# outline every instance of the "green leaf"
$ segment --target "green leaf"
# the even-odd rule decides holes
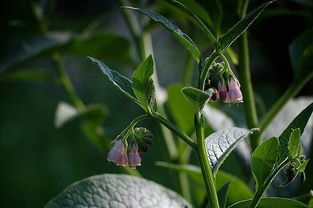
[[[256,183],[256,190],[262,190],[267,187],[263,186],[265,181],[271,173],[276,163],[278,152],[279,143],[277,138],[275,137],[271,137],[273,138],[268,139],[255,149],[255,150],[252,155],[252,170]]]
[[[151,112],[155,112],[157,108],[156,100],[155,95],[155,89],[152,78],[151,77],[153,73],[154,67],[152,56],[151,55],[139,65],[135,71],[133,77],[133,87],[132,85],[135,94],[137,98],[143,107],[146,111]]]
[[[313,103],[312,103],[304,109],[288,126],[279,137],[279,143],[278,158],[277,162],[278,164],[283,162],[284,161],[288,158],[289,153],[288,149],[290,136],[294,129],[300,128],[301,134],[302,134],[307,123],[312,113],[313,109]]]
[[[219,204],[220,208],[225,208],[226,206],[228,191],[231,183],[229,182],[225,184],[218,190],[218,192],[217,193],[219,201]]]
[[[289,53],[291,58],[291,62],[293,67],[295,71],[295,75],[296,79],[302,79],[302,78],[307,76],[312,77],[313,75],[313,28],[312,28],[302,34],[291,43],[289,47]]]
[[[217,174],[216,177],[216,185],[217,189],[221,188],[224,184],[230,182],[230,186],[227,198],[228,203],[234,203],[238,201],[252,198],[253,194],[253,193],[249,187],[242,181],[238,178],[232,175],[220,170]],[[185,173],[194,181],[199,184],[201,184],[204,188],[204,184],[201,169],[200,167],[194,165],[184,164],[175,164],[166,162],[162,162],[158,161],[155,165],[162,167],[169,168],[169,169]]]
[[[307,205],[306,205],[301,202],[294,200],[283,198],[278,198],[264,197],[266,198],[262,198],[257,208],[307,208]],[[245,200],[232,205],[229,207],[227,208],[246,208],[250,206],[251,200]]]
[[[297,168],[298,173],[299,172],[303,172],[305,169],[309,161],[309,158],[308,160],[304,160]]]
[[[15,66],[20,63],[36,58],[43,55],[50,55],[56,52],[63,54],[74,55],[102,57],[109,61],[119,60],[119,62],[123,61],[125,62],[130,61],[129,56],[129,44],[128,40],[122,37],[115,35],[101,32],[93,33],[86,35],[80,35],[71,33],[59,32],[49,32],[48,34],[41,36],[29,37],[18,43],[14,46],[9,47],[13,49],[0,59],[0,72]]]
[[[60,102],[57,107],[55,115],[55,126],[56,128],[60,128],[64,126],[64,125],[79,119],[86,119],[96,121],[102,121],[107,114],[107,108],[104,106],[100,104],[95,104],[87,106],[86,107],[85,109],[79,112],[76,108],[66,103],[62,102]]]
[[[139,101],[135,98],[135,96],[134,92],[132,88],[132,82],[127,78],[121,75],[116,71],[112,70],[102,62],[101,61],[97,59],[92,57],[88,57],[89,59],[98,64],[99,67],[102,71],[116,87],[120,90],[127,96],[133,100],[133,101],[139,105],[140,105]]]
[[[178,127],[184,132],[186,132],[189,136],[194,130],[193,122],[189,122],[194,119],[194,114],[196,110],[194,107],[192,107],[182,94],[181,92],[182,86],[178,84],[175,84],[170,86],[167,90],[168,96],[167,105],[170,113]]]
[[[201,54],[199,50],[190,37],[186,34],[181,31],[178,27],[173,24],[167,19],[163,16],[155,12],[148,10],[139,8],[129,7],[124,7],[122,8],[130,9],[141,12],[142,13],[148,16],[153,20],[159,23],[164,26],[167,30],[173,34],[175,38],[179,40],[189,51],[193,56],[197,62],[199,62]]]
[[[212,167],[213,173],[215,176],[218,170],[221,165],[238,143],[240,141],[247,136],[253,132],[243,128],[231,127],[233,128],[227,128],[216,132],[206,137],[205,142],[207,154],[209,158],[211,169]]]
[[[199,109],[202,109],[212,95],[212,92],[210,91],[202,91],[196,88],[190,87],[186,87],[181,90],[182,93],[185,97],[191,104]]]
[[[251,12],[238,22],[231,28],[222,36],[218,40],[218,50],[221,54],[222,53],[239,37],[254,21],[265,8],[273,2],[271,1],[270,1],[263,4],[259,7]]]
[[[101,207],[120,208],[124,207],[135,208],[139,207],[144,208],[148,208],[152,207],[159,208],[169,207],[174,208],[191,207],[188,202],[176,193],[160,185],[148,180],[132,176],[112,174],[104,174],[91,177],[80,181],[73,184],[67,188],[48,203],[44,208],[65,208],[63,207],[71,208],[78,207],[82,208],[95,207]]]
[[[300,140],[301,132],[299,128],[294,130],[293,130],[290,136],[289,141],[288,149],[289,153],[289,158],[293,159],[294,158],[298,155],[299,148],[300,144]]]

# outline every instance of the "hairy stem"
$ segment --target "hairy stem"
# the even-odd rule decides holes
[[[242,90],[244,98],[244,107],[245,117],[248,129],[249,128],[256,128],[258,124],[256,107],[251,79],[250,68],[249,52],[248,35],[245,31],[239,39],[239,47],[238,45],[239,53],[239,77],[242,88]],[[253,150],[259,145],[259,141],[257,139],[255,135],[251,135],[250,138],[250,142],[252,150]],[[245,0],[240,11],[240,15],[242,19],[245,16],[249,1]]]
[[[211,208],[219,208],[219,204],[216,190],[215,185],[214,179],[210,165],[209,159],[206,152],[204,139],[204,129],[203,127],[202,116],[200,112],[197,112],[195,116],[195,124],[197,140],[197,152],[201,167],[203,177],[206,188],[207,191],[209,204]]]

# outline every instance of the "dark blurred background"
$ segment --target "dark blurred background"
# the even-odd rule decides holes
[[[0,188],[0,207],[22,207],[27,208],[42,207],[52,198],[73,182],[95,174],[120,172],[118,168],[106,161],[106,152],[98,148],[84,136],[80,128],[80,120],[76,120],[60,128],[55,128],[55,112],[60,101],[71,103],[64,91],[53,79],[56,75],[48,52],[16,64],[12,64],[15,58],[23,57],[19,50],[26,40],[39,36],[46,32],[58,31],[63,33],[80,34],[96,31],[118,37],[113,44],[107,43],[96,55],[111,67],[129,78],[138,62],[133,42],[118,5],[116,1],[106,0],[77,1],[71,0],[61,1],[47,0],[33,1],[25,0],[21,1],[3,0],[0,3],[0,65],[7,65],[0,70]],[[289,44],[298,36],[312,26],[312,1],[278,1],[263,13],[249,31],[252,78],[260,116],[267,110],[289,86],[294,77],[288,50]],[[138,107],[116,89],[103,75],[97,67],[86,58],[97,44],[86,43],[86,50],[65,53],[65,69],[79,96],[85,104],[100,103],[106,105],[107,113],[103,123],[104,131],[108,139],[112,139],[134,118],[142,112]],[[152,24],[152,40],[157,71],[160,85],[165,89],[173,83],[178,83],[182,78],[182,72],[188,53],[167,31]],[[169,158],[164,148],[164,143],[160,138],[160,127],[153,122],[145,122],[155,136],[154,143],[143,158],[143,166],[137,169],[147,178],[178,190],[175,181],[168,180],[170,172],[154,165],[155,160],[165,161]],[[203,42],[203,36],[190,20],[180,16],[168,5],[167,1],[138,1],[129,2],[135,6],[142,6],[158,11],[173,21],[185,32],[191,35],[197,44],[204,45],[203,49],[210,52],[209,43]],[[223,14],[221,30],[224,32],[239,19],[236,15],[236,1],[221,0]],[[297,96],[312,96],[313,83],[311,79]],[[255,0],[250,3],[249,10],[260,5],[263,1]],[[240,176],[239,172],[226,163],[224,169],[231,171]],[[33,72],[43,75],[37,77],[20,74],[22,72]],[[206,0],[197,1],[205,8],[209,5]],[[236,110],[236,116],[240,115],[243,107],[239,106]],[[244,119],[236,117],[235,122]],[[233,48],[236,52],[236,43]],[[27,52],[27,44],[24,48]]]

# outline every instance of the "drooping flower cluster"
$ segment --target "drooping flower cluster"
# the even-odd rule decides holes
[[[124,136],[120,136],[116,139],[112,148],[109,152],[107,158],[107,160],[115,163],[116,165],[121,166],[128,166],[131,168],[136,168],[136,166],[140,166],[141,164],[141,157],[142,153],[147,152],[148,146],[148,145],[152,144],[152,138],[153,136],[150,131],[146,129],[141,127],[141,128],[130,129]],[[130,150],[128,147],[128,140],[130,140]]]
[[[211,101],[215,101],[215,100],[219,99],[226,103],[239,103],[243,102],[243,97],[240,88],[240,84],[237,78],[236,77],[230,69],[225,69],[223,64],[219,63],[214,63],[210,68],[209,75],[206,81],[205,90],[211,89],[213,92],[211,99]]]

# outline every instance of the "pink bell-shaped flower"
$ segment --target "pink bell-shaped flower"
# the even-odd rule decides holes
[[[136,166],[140,166],[141,164],[141,157],[138,151],[138,146],[135,144],[133,144],[129,153],[128,156],[129,159],[128,164],[130,168],[135,168]]]
[[[224,102],[229,103],[239,103],[243,102],[243,98],[242,93],[240,89],[240,85],[238,81],[231,77],[228,81],[228,86],[227,97],[224,101]]]
[[[117,165],[120,166],[124,166],[128,165],[127,151],[127,147],[126,146],[123,142],[123,141],[119,139],[120,140],[116,140],[113,147],[109,152],[107,158],[108,161],[112,161],[113,162]]]

